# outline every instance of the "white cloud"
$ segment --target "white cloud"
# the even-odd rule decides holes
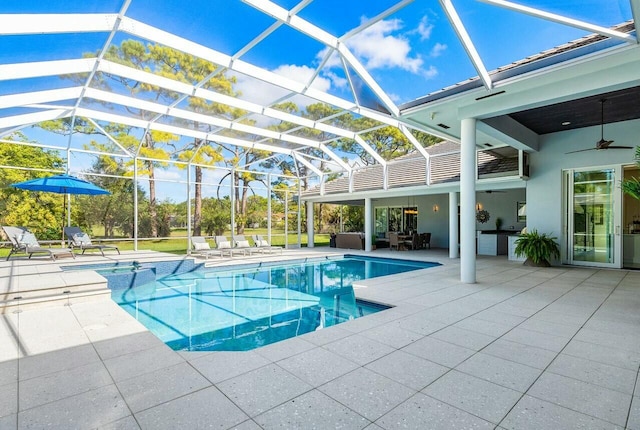
[[[410,56],[411,47],[409,42],[405,37],[392,35],[392,33],[402,29],[402,21],[398,19],[382,20],[353,37],[345,42],[355,55],[363,59],[364,66],[370,70],[378,68],[398,68],[409,71],[413,73],[419,73],[424,61],[418,56]]]
[[[388,93],[387,95],[389,96],[394,103],[398,103],[402,101],[401,97],[398,95],[394,93]]]
[[[422,71],[421,74],[424,78],[429,79],[433,78],[437,76],[439,72],[435,66],[431,65],[428,69]]]
[[[224,176],[228,174],[228,170],[222,169],[214,169],[204,168],[203,171],[203,178],[202,180],[203,184],[208,184],[217,185]]]
[[[326,47],[320,51],[316,54],[316,58],[319,64],[323,60],[327,53],[327,52],[332,51],[331,55],[323,67],[327,68],[342,67],[342,62],[340,61],[340,57],[338,53],[334,50],[328,47]]]
[[[307,66],[287,65],[282,65],[272,71],[277,74],[306,84],[315,73],[315,69]],[[319,76],[316,76],[312,83],[311,87],[318,90],[326,92],[330,88],[331,84],[329,80]]]
[[[436,43],[431,50],[430,54],[431,55],[429,56],[434,58],[439,56],[448,48],[446,44]]]
[[[334,86],[338,88],[343,88],[347,87],[348,83],[348,79],[339,76],[332,72],[324,72],[323,74],[326,78],[330,79]]]
[[[420,41],[423,41],[429,39],[431,35],[434,25],[429,23],[428,21],[428,17],[427,16],[423,16],[416,30],[416,31],[420,36]]]
[[[179,180],[185,180],[182,174],[177,171],[173,170],[167,170],[159,168],[155,168],[154,171],[154,178],[157,180],[168,180],[172,181]],[[139,178],[144,179],[149,179],[148,175],[139,175]]]
[[[236,88],[243,94],[239,98],[263,105],[269,104],[292,92],[269,83],[253,78],[242,75],[238,77]],[[281,65],[271,72],[301,83],[306,84],[316,71],[308,66],[289,65]],[[312,83],[311,87],[318,90],[327,92],[331,85],[331,81],[318,75]]]

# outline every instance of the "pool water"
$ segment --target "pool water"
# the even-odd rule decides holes
[[[225,350],[249,350],[383,310],[386,306],[356,300],[352,284],[358,280],[431,267],[438,264],[400,260],[353,256],[337,259],[320,259],[284,264],[270,265],[238,266],[228,269],[203,269],[161,277],[154,282],[130,288],[112,290],[112,298],[123,308],[174,350],[202,351]]]

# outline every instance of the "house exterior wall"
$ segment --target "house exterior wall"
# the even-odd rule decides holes
[[[593,147],[600,138],[600,126],[544,135],[540,137],[540,152],[532,153],[530,158],[531,174],[527,186],[527,226],[529,230],[534,229],[558,237],[564,253],[565,248],[563,239],[563,211],[562,170],[569,169],[606,167],[633,164],[634,150],[611,149],[567,154],[568,152]],[[604,139],[614,140],[616,145],[635,147],[640,144],[640,120],[636,120],[604,125]]]
[[[417,206],[419,212],[418,217],[418,232],[432,232],[431,243],[432,248],[449,248],[449,195],[445,194],[439,194],[405,197],[373,199],[373,207],[404,206]],[[518,230],[522,229],[526,224],[517,222],[516,209],[517,201],[525,201],[526,193],[524,188],[516,189],[504,190],[504,192],[487,194],[479,191],[476,198],[490,214],[491,220],[484,224],[476,223],[476,230],[495,230],[495,218],[500,217],[503,221],[502,229],[512,228]],[[434,204],[438,206],[438,212],[433,211]]]

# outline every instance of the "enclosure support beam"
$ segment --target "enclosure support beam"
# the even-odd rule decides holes
[[[139,219],[138,212],[138,191],[137,193],[138,187],[138,158],[134,156],[134,177],[133,181],[134,181],[133,185],[134,195],[134,229],[133,233],[134,239],[134,251],[138,252],[138,223]]]
[[[288,225],[289,207],[288,202],[289,204],[289,191],[285,189],[284,214],[285,214],[284,221],[284,228],[285,242],[285,246],[284,244],[285,249],[288,249]]]
[[[459,258],[458,239],[458,197],[457,192],[449,192],[449,258],[454,259]]]
[[[267,176],[267,198],[268,196],[267,203],[267,236],[269,243],[272,243],[272,235],[271,231],[272,225],[272,192],[271,175],[270,172]]]
[[[461,145],[460,178],[460,207],[461,213],[460,217],[461,239],[460,247],[461,269],[461,281],[465,283],[476,283],[476,237],[475,206],[476,202],[475,191],[476,169],[476,118],[468,118],[461,121]]]
[[[372,203],[372,199],[368,197],[365,200],[365,212],[364,210],[365,223],[364,227],[365,251],[369,252],[372,251],[372,242],[373,226]]]
[[[230,216],[231,242],[234,243],[235,231],[235,179],[236,173],[234,168],[230,173],[230,178],[231,182],[230,187],[230,201],[231,207]]]
[[[302,222],[302,211],[301,190],[301,183],[298,178],[297,191],[297,247],[301,249],[301,242]]]
[[[66,215],[66,226],[71,226],[71,214],[72,210],[71,195],[68,193],[64,195],[63,201],[65,201],[67,210]],[[71,165],[70,167],[71,159],[71,152],[69,148],[67,148],[66,155],[67,159],[66,160],[66,174],[71,174]],[[62,247],[65,247],[65,237],[64,228],[65,226],[63,222],[62,231],[62,244],[61,242]],[[64,212],[64,206],[63,209]]]
[[[190,162],[187,166],[187,254],[190,255],[191,253],[191,244],[192,230],[191,209],[191,196],[190,192],[191,188],[192,176],[191,178],[192,166]]]
[[[314,206],[313,202],[309,201],[307,203],[307,229],[308,243],[307,248],[314,248]]]

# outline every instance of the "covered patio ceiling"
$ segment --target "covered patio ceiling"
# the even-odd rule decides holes
[[[156,131],[177,136],[169,145],[172,159],[193,162],[205,146],[218,148],[225,159],[233,156],[229,148],[242,148],[261,151],[259,160],[235,168],[266,172],[285,157],[301,170],[320,176],[325,172],[348,172],[358,164],[356,156],[341,146],[341,142],[354,142],[382,166],[388,161],[365,140],[366,133],[387,126],[398,128],[422,155],[427,155],[415,134],[415,129],[455,142],[456,136],[445,129],[405,119],[399,107],[422,103],[452,91],[457,82],[479,84],[488,95],[496,93],[495,84],[502,76],[499,67],[590,34],[609,42],[609,48],[621,49],[638,43],[637,32],[615,27],[640,15],[639,0],[591,0],[586,2],[524,1],[517,3],[500,0],[379,1],[345,3],[332,0],[272,1],[253,0],[216,2],[201,0],[185,4],[169,1],[127,0],[43,2],[8,0],[0,5],[0,141],[4,143],[37,143],[61,151],[102,153],[86,149],[87,140],[70,131],[80,123],[89,124],[116,156],[139,157],[146,136]],[[48,121],[62,119],[68,120],[70,133],[62,138],[46,132]],[[112,132],[113,124],[124,125],[133,139],[124,141]],[[155,61],[140,61],[141,49],[157,49]],[[18,130],[27,137],[21,142],[11,138]],[[574,103],[570,110],[588,109],[585,104]],[[189,64],[190,74],[180,70],[180,64]],[[584,121],[582,126],[593,125],[586,115]],[[222,160],[213,165],[229,168]],[[311,112],[311,106],[327,106]],[[627,107],[638,113],[636,104]],[[620,109],[616,115],[629,116]]]

